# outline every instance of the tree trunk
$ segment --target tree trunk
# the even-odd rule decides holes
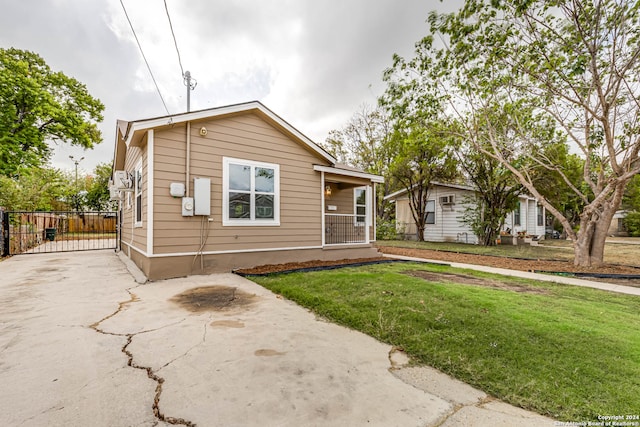
[[[424,237],[426,225],[423,223],[416,223],[417,231],[417,240],[421,242],[423,242],[424,241]]]

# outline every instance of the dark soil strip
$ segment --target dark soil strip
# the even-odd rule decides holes
[[[420,262],[418,261],[414,261],[395,259],[383,259],[385,260],[366,261],[362,262],[322,265],[311,267],[290,268],[281,270],[277,270],[261,273],[255,272],[251,272],[251,269],[245,269],[235,270],[232,272],[243,277],[257,277],[268,276],[276,274],[284,274],[300,272],[307,272],[331,270],[349,267],[355,267],[369,265],[383,264],[403,262]],[[449,264],[439,263],[436,265],[447,265]],[[428,263],[427,261],[422,263]]]
[[[640,275],[624,274],[587,273],[575,272],[553,271],[535,270],[534,269],[533,273],[539,273],[555,275],[581,278],[579,277],[594,278],[614,279],[629,280],[636,280],[640,279]]]

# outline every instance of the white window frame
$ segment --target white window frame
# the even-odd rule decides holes
[[[427,204],[425,207],[425,225],[435,225],[437,220],[436,208],[437,204],[436,203],[436,199],[429,199],[428,201],[427,199]],[[428,212],[433,212],[433,222],[427,222]],[[433,211],[427,211],[427,207],[429,203],[433,203]]]
[[[362,186],[354,188],[353,197],[354,211],[353,209],[354,215],[354,226],[363,226],[367,225],[369,203],[368,196],[368,186]],[[365,192],[365,204],[363,205],[357,203],[357,194],[360,190]],[[357,208],[364,206],[365,210],[365,214],[361,215],[357,213]],[[364,221],[358,221],[358,217],[364,217]]]
[[[134,227],[138,227],[138,228],[143,226],[142,204],[143,200],[142,181],[142,158],[136,164],[134,171],[134,190],[133,213]],[[140,220],[138,220],[138,196],[140,199]]]
[[[223,204],[222,208],[223,212],[223,226],[280,226],[280,166],[277,164],[267,163],[227,157],[223,157]],[[251,219],[239,219],[229,218],[229,167],[231,164],[251,167],[250,203],[251,207],[250,211],[251,215]],[[263,219],[255,218],[255,168],[266,168],[274,170],[274,212],[273,219]]]

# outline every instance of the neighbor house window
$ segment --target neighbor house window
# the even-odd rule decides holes
[[[544,209],[542,205],[538,205],[537,208],[537,226],[543,226],[544,224]]]
[[[520,226],[521,224],[521,218],[520,220],[521,214],[520,207],[520,203],[519,201],[513,214],[514,222],[513,226]]]
[[[279,165],[228,158],[224,157],[223,162],[223,184],[224,188],[223,203],[223,225],[279,225]]]
[[[367,209],[366,200],[366,188],[355,188],[354,191],[354,201],[355,205],[354,209],[356,217],[356,225],[360,225],[364,226],[366,222],[366,215]]]
[[[135,227],[142,227],[142,161],[140,160],[136,166],[134,173],[134,189],[135,201],[134,208],[135,216]]]
[[[428,200],[426,204],[425,211],[425,224],[435,224],[435,200]]]

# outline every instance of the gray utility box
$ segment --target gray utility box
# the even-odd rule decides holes
[[[211,211],[211,180],[208,178],[194,178],[194,214],[197,215],[209,216]]]

